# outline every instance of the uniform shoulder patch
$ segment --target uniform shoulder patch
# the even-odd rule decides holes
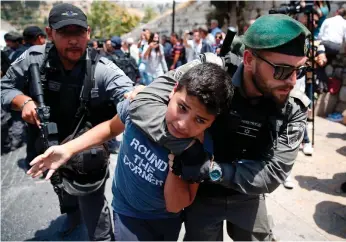
[[[300,144],[302,142],[306,124],[305,122],[300,122],[298,123],[292,123],[294,124],[289,123],[287,126],[287,137],[288,145],[293,149],[297,148]]]

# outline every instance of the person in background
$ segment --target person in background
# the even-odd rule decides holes
[[[32,46],[35,45],[42,45],[46,43],[46,35],[43,31],[42,29],[41,29],[37,26],[30,26],[26,28],[25,28],[23,32],[23,34],[24,44],[19,47],[13,54],[12,57],[12,61],[14,61],[16,59],[23,53]]]
[[[172,33],[170,39],[171,44],[172,42],[173,47],[171,53],[171,57],[172,65],[170,66],[170,70],[172,70],[184,64],[185,64],[186,60],[185,59],[185,50],[183,45],[179,40],[177,33]]]
[[[134,45],[134,39],[130,37],[126,40],[129,50],[130,56],[135,59],[135,60],[138,66],[139,58],[139,51],[136,45]]]
[[[201,39],[211,46],[215,43],[215,38],[212,34],[208,33],[208,29],[207,26],[202,26],[198,28],[200,35]]]
[[[146,67],[144,62],[142,62],[144,46],[148,44],[148,42],[150,35],[150,30],[148,29],[143,29],[142,34],[141,32],[141,37],[137,45],[139,52],[139,66],[140,78],[140,82],[141,84],[145,84],[146,81],[148,77],[147,78],[147,74],[145,71]]]
[[[317,14],[319,19],[317,23],[317,27],[314,30],[314,37],[317,39],[319,35],[320,29],[323,23],[326,19],[330,11],[330,5],[328,1],[314,1],[314,10],[315,10]]]
[[[159,34],[157,33],[151,33],[149,38],[148,45],[145,46],[143,50],[143,57],[142,61],[146,64],[146,68],[147,78],[144,84],[148,85],[156,78],[162,75],[168,71],[168,70],[164,55],[164,50],[163,46],[159,43]]]
[[[217,54],[218,55],[219,55],[221,47],[223,43],[223,36],[221,32],[218,32],[215,36],[215,44],[212,46],[214,51],[213,52]]]
[[[172,63],[170,62],[171,60],[171,55],[172,45],[169,41],[168,37],[166,35],[162,35],[161,38],[161,43],[164,49],[164,54],[167,65],[168,66],[170,67]]]
[[[96,39],[93,39],[88,42],[88,46],[96,50],[98,50],[98,43]]]
[[[322,40],[322,44],[324,45],[326,54],[328,60],[333,58],[340,51],[343,41],[346,41],[346,10],[345,8],[341,8],[336,11],[336,12],[335,16],[327,19],[324,21],[321,27],[318,37],[318,39]]]
[[[214,50],[212,46],[210,45],[205,41],[201,39],[200,34],[198,30],[194,30],[193,33],[193,38],[192,40],[188,40],[188,38],[189,32],[187,31],[185,32],[184,37],[184,45],[186,49],[186,53],[190,52],[189,56],[187,53],[187,63],[191,61],[199,58],[199,55],[207,52],[211,52],[214,53]]]
[[[222,31],[219,27],[218,20],[214,19],[212,19],[210,23],[211,34],[215,37],[216,37],[216,34],[220,32],[222,32]]]
[[[113,50],[111,39],[106,39],[104,43],[103,50],[104,50],[103,55],[106,57],[110,56],[111,54],[112,56]]]
[[[121,44],[121,49],[123,52],[124,53],[129,55],[130,53],[129,52],[129,48],[127,43],[124,39]]]
[[[13,62],[14,61],[13,56],[16,50],[21,47],[23,41],[23,37],[18,33],[14,32],[9,32],[4,35],[5,43],[6,41],[6,46],[4,50],[8,57],[11,62]]]
[[[30,26],[26,28],[25,28],[23,32],[23,36],[25,44],[25,45],[30,47],[34,45],[42,45],[46,43],[46,39],[47,37],[43,30],[37,26]]]

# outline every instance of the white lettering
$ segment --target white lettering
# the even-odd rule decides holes
[[[143,145],[139,145],[138,149],[137,149],[139,153],[144,154],[146,154],[147,150],[147,148]]]
[[[166,170],[168,166],[167,162],[165,162],[161,160],[162,161],[159,167],[157,167],[158,169],[162,171],[166,171]]]
[[[131,142],[130,146],[132,147],[134,144],[136,151],[139,144],[139,141],[138,140],[134,138]]]

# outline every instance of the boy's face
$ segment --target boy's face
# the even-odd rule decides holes
[[[197,97],[192,96],[188,95],[184,87],[177,92],[175,87],[170,96],[170,100],[166,114],[166,123],[170,134],[177,138],[187,138],[194,137],[202,133],[206,129],[211,126],[212,123],[215,119],[215,115],[208,113],[206,107],[199,101]]]

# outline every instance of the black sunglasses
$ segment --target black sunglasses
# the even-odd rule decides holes
[[[289,78],[293,73],[295,70],[296,74],[296,78],[299,79],[303,77],[306,74],[307,68],[308,67],[304,66],[297,67],[286,65],[280,65],[274,64],[265,59],[253,51],[252,54],[265,62],[274,68],[274,72],[273,75],[274,79],[279,80],[285,80]]]

